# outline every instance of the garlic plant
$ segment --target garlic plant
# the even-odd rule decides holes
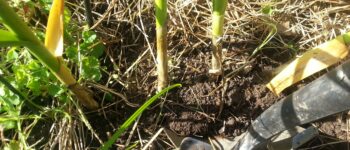
[[[212,61],[211,68],[209,71],[209,73],[217,75],[221,75],[222,73],[222,47],[221,43],[223,34],[224,20],[224,16],[227,5],[227,0],[213,0],[213,4],[212,21]]]

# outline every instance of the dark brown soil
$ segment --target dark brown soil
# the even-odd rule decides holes
[[[249,55],[243,50],[232,47],[225,53],[224,70],[224,76],[217,77],[207,74],[210,67],[210,48],[205,47],[201,47],[187,53],[180,57],[170,68],[171,83],[182,83],[182,87],[169,92],[162,100],[157,102],[143,114],[138,125],[139,133],[145,136],[150,136],[161,126],[169,129],[182,136],[200,136],[221,135],[227,137],[234,137],[244,133],[252,121],[265,110],[274,103],[312,80],[308,79],[294,86],[289,88],[279,97],[270,92],[265,86],[271,77],[270,73],[272,69],[276,67],[276,60],[281,53],[268,52],[260,55],[254,61],[249,61]],[[129,102],[141,105],[144,101],[155,93],[156,81],[156,77],[154,73],[154,65],[150,59],[143,59],[138,65],[133,73],[128,78],[130,88],[126,89],[116,83],[115,89],[122,89],[121,92],[125,94]],[[111,134],[136,110],[136,107],[132,107],[122,101],[114,96],[114,100],[119,102],[110,106],[98,114],[94,113],[89,117],[94,128],[102,139],[105,142]],[[316,123],[325,136],[316,138],[308,143],[307,148],[330,142],[338,142],[333,137],[335,137],[346,140],[345,123],[334,121],[334,116],[332,120],[324,120]],[[134,140],[138,139],[136,134],[130,136],[130,130],[116,143],[124,143],[130,138]],[[124,57],[130,62],[134,62],[138,57]],[[342,143],[335,146],[341,146],[348,143]],[[327,147],[335,147],[332,144]],[[172,56],[172,60],[176,59]],[[119,68],[123,70],[127,68]],[[234,75],[227,77],[230,74]]]
[[[233,77],[225,82],[221,77],[213,77],[208,74],[210,52],[205,50],[182,58],[178,69],[174,69],[176,82],[183,84],[183,88],[168,96],[165,104],[163,125],[169,128],[180,135],[195,135],[222,134],[228,136],[236,136],[241,134],[247,128],[251,121],[265,109],[276,101],[278,97],[272,94],[264,85],[267,81],[264,75],[262,66],[268,66],[261,61],[256,61],[250,64]],[[247,60],[248,56],[243,55],[231,48],[226,55],[226,59],[224,67],[226,74],[237,70],[239,66],[235,60]]]
[[[271,71],[281,64],[289,60],[293,55],[325,41],[332,36],[325,34],[329,29],[312,28],[315,26],[321,26],[317,19],[329,26],[335,34],[347,28],[339,26],[333,31],[333,25],[346,26],[346,23],[339,23],[335,20],[348,19],[346,15],[327,15],[322,18],[318,16],[314,17],[309,14],[322,14],[321,10],[324,10],[337,2],[329,2],[317,1],[307,5],[302,12],[297,4],[294,8],[281,7],[282,3],[276,5],[277,10],[272,18],[280,23],[291,23],[293,28],[303,24],[312,31],[302,36],[295,33],[289,37],[282,34],[277,36],[255,56],[250,58],[252,51],[261,44],[269,33],[268,27],[256,12],[260,12],[262,5],[255,2],[233,1],[226,19],[230,26],[226,27],[229,36],[224,38],[224,46],[227,50],[224,56],[224,75],[217,77],[208,74],[210,66],[211,55],[210,40],[206,30],[211,26],[208,20],[211,14],[207,1],[201,1],[193,6],[178,10],[169,9],[169,24],[168,45],[171,83],[182,83],[182,87],[171,91],[160,100],[156,102],[143,113],[135,129],[129,128],[116,143],[120,150],[124,146],[143,139],[150,139],[160,127],[165,127],[182,136],[200,136],[221,135],[225,137],[234,137],[244,133],[252,121],[271,105],[315,78],[310,78],[285,90],[282,95],[276,96],[264,86],[272,78]],[[142,55],[146,50],[155,49],[155,26],[153,6],[143,7],[152,3],[119,1],[113,11],[105,17],[99,26],[94,29],[100,37],[101,42],[106,44],[107,49],[105,55],[100,60],[103,72],[102,82],[87,84],[94,92],[96,98],[102,107],[97,111],[89,112],[85,110],[87,118],[93,129],[99,137],[104,142],[134,113],[136,109],[155,93],[157,77],[155,73],[155,62],[151,52]],[[342,140],[348,140],[347,118],[337,119],[333,116],[314,123],[324,135],[316,138],[305,145],[305,148],[314,149],[341,149],[326,143]],[[31,143],[35,143],[44,135],[50,133],[52,121],[47,121],[51,123],[40,122],[33,130],[36,134],[27,140]],[[84,128],[81,132],[87,135],[85,139],[89,149],[97,149],[101,144],[90,131],[83,124]],[[102,15],[94,15],[96,21],[106,12],[110,4],[103,2],[96,2],[94,10]],[[161,143],[157,146],[166,145],[167,136],[159,135],[154,143]],[[97,84],[122,95],[127,99],[99,88]],[[286,3],[307,3],[303,2],[286,1]],[[302,42],[310,39],[315,39],[310,42]],[[184,24],[182,19],[189,19]],[[341,5],[334,8],[345,8]],[[71,1],[77,4],[81,1]],[[127,17],[119,16],[124,13]],[[323,144],[327,145],[324,147],[318,147]],[[171,8],[176,5],[171,3]],[[106,94],[111,94],[108,99]],[[275,39],[283,39],[282,42]],[[322,38],[318,37],[322,33]]]
[[[180,83],[184,86],[178,90],[174,91],[170,94],[166,98],[163,110],[163,120],[161,124],[181,135],[199,135],[218,134],[220,129],[220,134],[235,136],[243,132],[253,119],[277,100],[279,98],[273,94],[264,86],[270,77],[264,72],[268,72],[266,68],[272,68],[270,62],[262,58],[256,60],[252,63],[248,63],[248,55],[243,51],[233,48],[226,52],[224,64],[225,75],[236,72],[239,67],[248,64],[244,69],[239,71],[230,78],[225,78],[225,84],[222,77],[214,77],[209,75],[208,71],[210,63],[210,48],[204,47],[199,49],[195,49],[178,60],[179,64],[171,69],[172,83]]]
[[[200,25],[191,27],[193,34],[186,33],[184,27],[173,28],[179,26],[178,18],[170,21],[168,40],[168,47],[171,83],[181,83],[183,87],[170,91],[167,95],[144,112],[137,126],[138,130],[131,134],[131,128],[116,142],[124,144],[130,139],[137,141],[140,135],[149,139],[161,126],[169,129],[182,136],[193,135],[197,136],[222,135],[228,137],[235,137],[246,131],[251,122],[266,109],[278,100],[300,88],[304,83],[289,88],[279,97],[271,93],[264,85],[272,78],[270,72],[278,66],[288,60],[297,53],[285,47],[285,44],[274,40],[270,41],[269,45],[276,48],[264,48],[252,61],[248,57],[266,35],[265,26],[260,27],[262,30],[254,29],[258,25],[249,23],[242,27],[247,29],[257,37],[262,37],[259,41],[253,38],[249,40],[225,41],[223,47],[227,48],[224,58],[224,76],[216,77],[208,75],[211,57],[210,39],[204,35],[204,31],[199,26],[209,26],[203,18],[191,11],[195,22]],[[124,95],[130,103],[141,105],[150,97],[155,94],[157,77],[155,71],[155,64],[152,53],[143,54],[148,48],[155,49],[154,44],[155,39],[154,20],[148,18],[151,14],[146,14],[143,19],[144,29],[151,44],[150,48],[143,37],[143,33],[136,29],[133,24],[126,21],[118,21],[108,26],[119,28],[112,30],[118,34],[118,38],[111,40],[105,39],[106,43],[116,42],[108,45],[107,56],[102,62],[102,66],[107,66],[106,70],[109,74],[104,76],[100,83],[104,83],[110,88]],[[102,105],[107,106],[98,113],[92,113],[88,115],[90,122],[104,142],[138,107],[130,106],[117,96],[108,101],[103,101]],[[298,42],[300,37],[281,37],[291,45],[299,48]],[[111,74],[118,74],[118,80],[109,85]],[[96,95],[102,99],[105,93],[96,88]],[[140,26],[139,18],[130,20]],[[178,12],[170,12],[170,16],[175,17]],[[239,32],[231,35],[246,35]],[[227,77],[228,74],[234,75]]]
[[[165,98],[146,111],[142,116],[137,128],[147,129],[139,131],[144,135],[152,135],[146,130],[154,132],[158,125],[165,127],[180,135],[185,136],[191,135],[198,136],[221,135],[229,137],[237,136],[244,132],[253,120],[263,111],[283,96],[279,97],[270,92],[265,86],[271,77],[269,73],[275,66],[268,57],[258,57],[252,61],[248,60],[249,56],[246,51],[231,47],[225,55],[224,66],[225,77],[222,76],[218,77],[209,75],[208,70],[210,66],[210,48],[206,47],[200,47],[189,52],[180,57],[170,68],[171,83],[181,83],[182,87],[169,92]],[[125,94],[129,102],[141,105],[144,101],[155,93],[156,81],[156,77],[154,74],[154,65],[150,59],[144,59],[138,64],[137,71],[127,78],[130,84],[130,88],[121,91]],[[111,106],[98,114],[94,113],[90,115],[92,126],[99,133],[103,140],[107,140],[109,134],[117,129],[120,124],[137,109],[129,106],[119,99],[115,98],[118,103]],[[125,143],[130,133],[127,133],[118,143]],[[125,59],[132,59],[124,62],[133,62],[138,58],[134,57],[125,57]],[[114,89],[123,89],[120,85],[116,84]],[[127,68],[120,68],[123,72]],[[172,60],[176,59],[172,56]]]
[[[246,131],[252,121],[265,110],[274,103],[317,77],[309,78],[292,87],[288,88],[281,96],[276,96],[267,89],[264,85],[272,78],[271,71],[290,57],[291,53],[282,53],[277,50],[266,49],[251,61],[249,55],[253,46],[249,48],[241,45],[231,45],[225,45],[228,49],[224,56],[224,76],[217,77],[209,75],[211,52],[210,46],[205,46],[197,47],[189,51],[181,51],[181,48],[175,48],[169,51],[170,61],[170,75],[171,83],[182,83],[182,87],[171,91],[160,101],[156,102],[151,108],[144,112],[137,126],[139,134],[145,137],[152,137],[153,135],[160,126],[167,128],[182,136],[200,136],[221,135],[227,137],[234,137],[239,135]],[[129,85],[127,87],[119,84],[114,84],[109,87],[125,95],[129,102],[140,106],[150,97],[155,94],[156,86],[155,64],[150,53],[143,57],[127,76],[121,76],[120,80]],[[112,101],[107,101],[104,105],[109,107],[103,109],[99,114],[93,113],[88,115],[91,124],[103,141],[108,140],[108,137],[138,108],[129,105],[123,101],[118,97],[113,97]],[[121,62],[119,68],[122,73],[126,71],[138,59],[145,49],[138,47],[122,49],[109,54],[116,59]],[[130,129],[116,143],[125,143],[130,139],[134,141],[139,139],[138,135],[134,133],[130,136]],[[339,127],[324,129],[330,132],[339,132],[343,133]],[[104,97],[104,93],[97,88],[96,90],[97,97]],[[307,147],[315,146],[323,143],[311,141]],[[109,66],[112,63],[106,60],[104,65]],[[114,72],[115,68],[111,67],[106,71]],[[326,133],[329,135],[337,137],[342,135]],[[323,122],[320,122],[321,130]],[[99,146],[97,142],[93,145]]]

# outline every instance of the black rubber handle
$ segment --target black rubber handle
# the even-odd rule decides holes
[[[331,115],[345,111],[350,109],[350,61],[346,61],[346,62],[330,72],[326,74],[299,90],[273,105],[261,114],[252,124],[242,139],[235,145],[233,149],[236,150],[265,149],[268,140],[273,136],[285,130],[323,118]]]

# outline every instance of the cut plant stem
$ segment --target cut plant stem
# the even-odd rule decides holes
[[[157,65],[158,83],[157,90],[160,91],[168,85],[168,68],[167,47],[167,24],[166,26],[167,20],[167,0],[155,0],[156,12],[156,28],[157,48]]]
[[[222,47],[221,43],[223,34],[224,16],[227,5],[227,0],[213,0],[213,4],[212,23],[212,65],[210,70],[209,71],[210,74],[219,75],[223,74],[222,73]]]
[[[2,45],[12,46],[17,45],[26,46],[31,53],[50,69],[53,74],[65,85],[69,88],[71,92],[75,94],[78,100],[86,107],[90,109],[94,109],[98,108],[98,104],[92,97],[90,93],[86,88],[79,85],[76,81],[71,72],[64,63],[62,58],[56,56],[46,48],[42,42],[37,38],[31,30],[19,17],[14,11],[4,0],[0,0],[0,16],[3,22],[7,28],[17,36],[20,41],[3,43]],[[53,1],[56,2],[58,2],[58,0]]]

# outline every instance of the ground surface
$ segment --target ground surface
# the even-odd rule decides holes
[[[256,117],[275,102],[303,86],[303,83],[288,89],[279,96],[272,94],[264,85],[273,77],[274,69],[308,49],[332,38],[350,28],[343,23],[349,23],[348,13],[344,9],[346,3],[341,1],[287,1],[273,2],[265,1],[261,2],[229,1],[228,11],[226,15],[226,23],[224,41],[224,76],[214,77],[208,74],[211,59],[210,48],[210,1],[198,0],[196,1],[169,1],[168,45],[171,83],[181,83],[184,87],[172,91],[164,98],[143,114],[134,129],[129,130],[117,143],[124,146],[141,139],[149,139],[161,126],[169,129],[182,136],[199,136],[222,135],[228,137],[234,137],[242,134]],[[95,9],[101,14],[108,14],[96,29],[102,35],[102,39],[110,46],[104,63],[108,66],[110,74],[106,79],[106,87],[113,89],[126,97],[129,102],[138,105],[155,93],[156,81],[154,54],[154,39],[155,34],[152,3],[148,1],[135,1],[127,6],[125,2],[117,2],[114,6],[96,3]],[[89,119],[100,136],[104,139],[136,109],[129,104],[119,98],[115,98],[116,102],[104,104],[106,108],[97,115],[93,113],[89,115]],[[338,121],[325,123],[321,122],[317,123],[322,131],[332,136],[346,140],[342,131],[337,127],[332,128]],[[275,26],[277,31],[272,40],[255,56],[251,57],[252,51],[262,43]],[[273,13],[269,15],[263,15],[260,10],[267,5],[272,6]],[[167,145],[168,138],[162,133],[156,141],[160,145]],[[112,7],[116,10],[106,13],[106,8]],[[118,78],[110,78],[112,73]],[[269,24],[274,24],[272,28]]]
[[[219,135],[227,137],[235,137],[246,131],[252,120],[277,101],[301,87],[309,81],[305,81],[284,91],[280,96],[273,95],[265,86],[273,76],[277,67],[309,49],[332,38],[350,29],[349,3],[343,1],[321,0],[314,1],[302,0],[263,1],[229,0],[229,4],[225,18],[226,22],[223,46],[226,50],[224,54],[224,75],[219,77],[209,76],[208,71],[211,62],[210,21],[211,0],[185,0],[181,1],[169,0],[168,41],[170,72],[171,83],[182,83],[182,87],[169,92],[165,97],[158,101],[142,115],[140,119],[117,141],[115,146],[122,149],[135,143],[142,142],[137,147],[144,146],[155,134],[162,127],[169,129],[181,136],[205,136]],[[96,98],[101,105],[101,109],[90,112],[86,110],[86,115],[95,133],[86,127],[78,128],[83,134],[86,146],[90,149],[94,149],[100,146],[101,141],[106,141],[131,114],[150,97],[155,94],[156,87],[155,58],[155,27],[153,1],[133,0],[93,1],[94,18],[96,25],[93,29],[98,35],[107,48],[105,55],[100,61],[103,67],[103,79],[100,83],[89,82],[85,84],[93,90]],[[343,121],[335,121],[334,116],[332,121],[323,121],[313,124],[326,134],[340,139],[347,140],[347,118]],[[71,0],[72,4],[65,5],[76,12],[72,16],[83,23],[84,14],[82,2]],[[166,135],[162,132],[156,139],[153,146],[164,149],[173,147]],[[268,37],[269,33],[274,33],[272,39],[256,55],[252,56],[252,52]],[[272,14],[264,15],[261,10],[267,6],[271,6]],[[40,134],[52,132],[48,126],[42,128]],[[72,122],[73,128],[82,122]],[[60,129],[55,132],[60,134]],[[327,143],[322,141],[317,144]]]
[[[266,75],[262,74],[262,69],[257,65],[267,66],[261,62],[257,61],[250,64],[231,78],[227,78],[224,83],[222,78],[211,76],[208,73],[210,52],[201,51],[198,55],[193,55],[187,56],[186,60],[180,60],[180,69],[173,69],[177,77],[182,77],[178,82],[183,84],[184,87],[168,97],[165,103],[164,114],[164,125],[177,133],[181,135],[196,135],[219,134],[219,131],[222,127],[221,134],[225,135],[236,136],[242,133],[248,127],[250,121],[254,118],[270,105],[278,99],[265,88],[263,79]],[[225,54],[229,59],[225,61],[225,70],[229,73],[237,70],[234,64],[240,63],[234,60],[235,57],[241,57],[241,61],[247,59],[234,52]]]

